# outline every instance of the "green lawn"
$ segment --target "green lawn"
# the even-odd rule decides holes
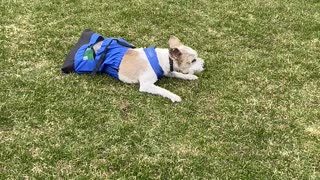
[[[320,0],[189,0],[121,0],[115,1],[81,0],[52,1],[48,0],[8,0],[0,2],[0,139],[0,179],[277,179],[320,179]],[[187,81],[163,78],[157,84],[181,96],[183,101],[175,104],[164,98],[138,92],[139,86],[124,84],[108,76],[62,75],[60,69],[66,55],[86,27],[94,30],[107,37],[121,37],[139,47],[155,46],[168,48],[167,41],[171,34],[177,36],[187,45],[193,47],[206,62],[207,68],[199,77],[199,81]]]

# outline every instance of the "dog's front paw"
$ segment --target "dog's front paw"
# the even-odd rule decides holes
[[[197,80],[199,78],[195,75],[188,74],[186,77],[187,80]]]
[[[174,95],[171,97],[170,98],[173,103],[176,102],[181,102],[181,99],[178,95]]]

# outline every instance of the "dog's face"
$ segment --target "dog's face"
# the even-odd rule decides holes
[[[200,58],[198,56],[197,52],[191,48],[182,44],[178,38],[174,36],[171,36],[169,40],[169,45],[170,49],[169,50],[170,57],[174,60],[174,70],[179,71],[186,74],[192,74],[202,72],[204,69],[204,65],[205,65],[204,61]]]

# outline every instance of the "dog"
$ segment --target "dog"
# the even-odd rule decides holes
[[[149,61],[146,53],[143,48],[136,48],[134,49],[130,49],[126,52],[121,61],[119,68],[118,77],[122,82],[127,83],[139,83],[140,86],[139,91],[153,94],[162,96],[169,99],[173,102],[181,102],[181,98],[177,95],[169,91],[154,84],[159,78],[152,65]],[[198,78],[194,73],[199,73],[203,71],[205,66],[205,62],[200,58],[198,56],[197,52],[191,48],[182,44],[180,40],[176,36],[171,36],[168,42],[169,44],[169,48],[155,48],[155,51],[158,61],[163,73],[163,76],[183,79],[188,80],[197,80]],[[102,43],[98,42],[92,47],[96,53],[100,48]]]

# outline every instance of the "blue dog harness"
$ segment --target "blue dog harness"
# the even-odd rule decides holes
[[[91,73],[95,74],[96,72],[100,73],[104,73],[109,75],[117,79],[119,79],[118,75],[119,69],[120,64],[123,57],[129,49],[135,47],[123,39],[115,38],[103,38],[99,33],[95,33],[91,36],[89,44],[82,45],[76,53],[74,59],[74,68],[76,73],[80,74]],[[153,69],[156,74],[159,80],[163,75],[163,71],[159,63],[156,52],[154,47],[144,48],[144,51]],[[103,39],[100,49],[94,54],[93,46],[99,39]]]
[[[162,78],[164,73],[159,63],[156,52],[155,53],[155,48],[152,46],[148,48],[144,48],[144,51],[149,61],[149,62],[157,76],[158,79],[161,79]]]

